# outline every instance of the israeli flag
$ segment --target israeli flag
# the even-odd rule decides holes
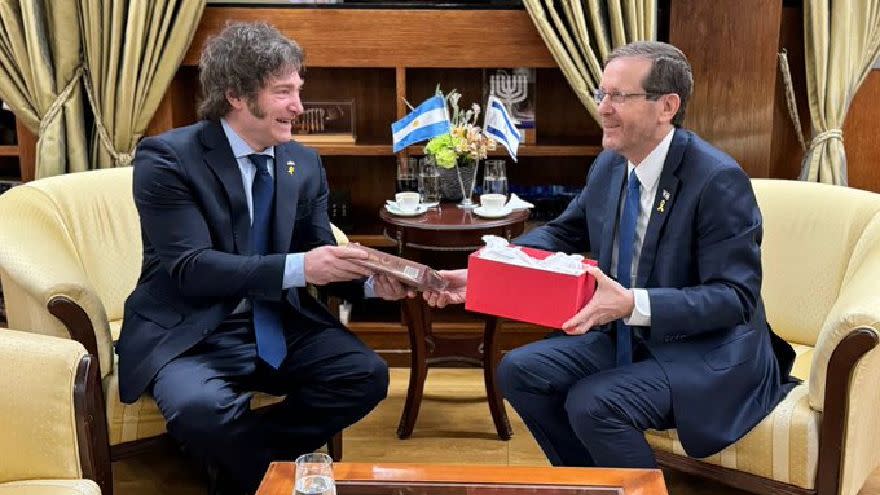
[[[484,132],[491,137],[502,144],[508,151],[513,160],[517,160],[516,155],[519,144],[522,140],[522,136],[519,130],[515,126],[505,107],[499,98],[491,94],[488,99],[484,122]]]
[[[448,133],[451,126],[448,115],[445,100],[443,96],[438,95],[428,99],[403,118],[391,125],[393,140],[393,152],[397,152],[412,144],[430,139],[436,136]]]

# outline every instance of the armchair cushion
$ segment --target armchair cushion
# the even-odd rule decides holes
[[[0,483],[0,495],[101,495],[101,492],[97,484],[91,480],[28,480],[26,481]]]

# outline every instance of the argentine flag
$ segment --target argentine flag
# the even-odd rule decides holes
[[[444,97],[439,95],[428,99],[403,118],[391,125],[393,140],[393,152],[397,152],[412,144],[430,139],[436,136],[448,133],[451,126],[448,116]]]
[[[515,126],[506,109],[500,99],[493,95],[490,95],[487,104],[487,108],[484,121],[484,132],[491,137],[502,144],[508,151],[513,160],[517,160],[516,155],[519,144],[522,139],[520,132]]]

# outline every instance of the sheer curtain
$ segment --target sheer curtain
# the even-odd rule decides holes
[[[582,103],[595,120],[599,121],[598,110],[592,96],[600,81],[603,64],[612,49],[636,40],[656,40],[656,0],[524,0],[527,11],[567,80]]]
[[[35,174],[37,178],[88,169],[84,119],[80,57],[79,2],[74,0],[5,0],[0,3],[0,97],[31,132],[38,136]]]
[[[880,53],[880,0],[811,0],[804,3],[805,60],[808,96],[813,133],[803,164],[801,179],[805,180],[843,185],[847,185],[846,160],[842,130],[845,118],[854,95],[868,74],[872,65]]]

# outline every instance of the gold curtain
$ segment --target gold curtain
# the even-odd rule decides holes
[[[86,84],[95,117],[96,131],[92,147],[94,159],[97,169],[129,165],[137,143],[157,109],[190,44],[205,5],[205,0],[82,0],[82,25]]]
[[[0,95],[21,122],[38,137],[35,174],[37,178],[78,171],[86,170],[88,166],[83,120],[83,105],[80,57],[79,0],[1,0],[0,5]]]
[[[523,0],[532,20],[567,80],[584,106],[598,123],[599,119],[597,107],[592,96],[600,81],[603,65],[612,49],[636,40],[656,40],[656,0]]]
[[[843,124],[853,97],[867,75],[880,50],[880,0],[809,0],[804,2],[805,59],[806,67],[808,95],[813,133],[813,137],[804,160],[800,179],[805,180],[843,185],[847,185],[846,162],[842,131]]]

